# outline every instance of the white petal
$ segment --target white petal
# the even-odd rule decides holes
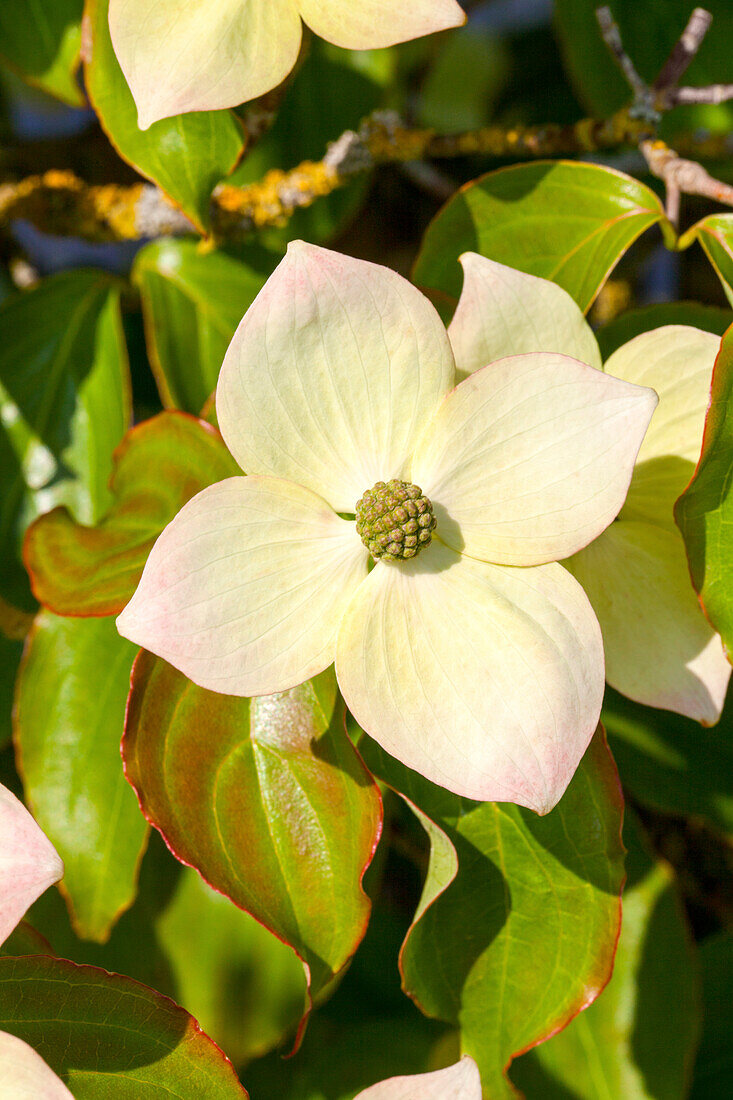
[[[637,453],[657,399],[653,391],[620,381],[566,356],[555,354],[529,354],[501,360],[468,376],[444,401],[417,446],[410,476],[433,501],[439,537],[456,549],[486,561],[512,565],[534,565],[566,557],[591,541],[613,520],[624,502]]]
[[[371,49],[385,47],[465,23],[466,15],[455,0],[410,0],[409,4],[400,0],[362,0],[346,3],[342,0],[296,0],[303,19],[315,33],[338,46],[348,49]]]
[[[416,440],[444,393],[453,384],[454,364],[445,328],[428,300],[400,276],[387,269],[297,241],[267,283],[238,328],[226,356],[217,388],[217,410],[220,428],[231,453],[246,472],[286,477],[318,492],[338,512],[352,512],[362,493],[380,480],[403,476]]]
[[[146,129],[157,120],[185,112],[226,108],[254,98],[277,86],[293,68],[299,52],[302,27],[295,0],[218,0],[206,3],[171,0],[109,0],[109,22],[113,48],[138,107],[140,128]]]
[[[557,564],[524,569],[493,566],[462,556],[436,541],[410,563],[378,564],[358,591],[344,619],[337,647],[336,672],[345,700],[361,727],[392,755],[432,781],[463,796],[481,800],[512,801],[546,814],[560,799],[596,728],[603,693],[604,673],[600,628],[582,588]]]
[[[37,1052],[21,1039],[6,1032],[0,1031],[0,1100],[73,1100],[72,1094],[47,1065]]]
[[[0,784],[0,944],[8,937],[33,902],[50,886],[62,878],[64,870],[63,863],[50,842],[25,807],[11,791]]]
[[[455,314],[448,330],[455,357],[459,379],[500,358],[532,352],[558,352],[598,368],[602,365],[601,355],[593,332],[579,307],[564,289],[547,280],[521,272],[471,252],[459,257],[465,273],[463,287]]]
[[[667,326],[642,334],[617,350],[606,363],[607,372],[631,382],[652,387],[659,394],[659,403],[643,442],[623,513],[624,517],[655,522],[674,528],[673,505],[690,481],[700,454],[705,418],[710,396],[711,376],[720,341],[716,335],[688,326]]]
[[[683,542],[679,533],[650,524],[623,520],[613,524],[601,537],[566,563],[585,589],[601,623],[606,657],[606,679],[614,688],[639,703],[672,710],[708,725],[719,720],[731,671],[718,636],[706,622],[691,584]]]
[[[242,696],[264,695],[289,689],[326,668],[334,659],[336,637],[345,608],[367,571],[368,554],[351,523],[341,519],[319,497],[302,487],[279,479],[246,477],[228,479],[202,491],[181,510],[156,541],[134,596],[117,620],[119,633],[168,661],[200,686],[223,693]]]
[[[376,1084],[357,1094],[354,1100],[481,1100],[482,1093],[478,1068],[474,1060],[468,1056],[464,1056],[459,1062],[454,1065],[438,1071],[419,1075],[395,1077]]]

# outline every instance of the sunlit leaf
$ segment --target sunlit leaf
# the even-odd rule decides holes
[[[83,620],[61,618],[43,611],[36,620],[19,676],[15,718],[15,733],[26,796],[37,820],[59,852],[65,864],[63,888],[79,936],[104,941],[121,912],[131,904],[135,895],[138,867],[147,836],[147,826],[123,774],[119,748],[135,647],[119,636],[111,619]]]
[[[190,498],[211,483],[241,472],[233,461],[215,428],[183,413],[166,412],[136,426],[125,437],[115,455],[115,468],[110,484],[113,504],[98,527],[90,528],[77,523],[66,508],[56,509],[33,524],[27,533],[24,554],[37,598],[60,615],[108,615],[120,612],[132,596],[153,543],[164,527]]]
[[[426,1013],[461,1026],[463,1050],[477,1060],[485,1092],[496,1100],[514,1095],[503,1072],[515,1055],[561,1028],[598,995],[610,976],[620,918],[619,896],[623,879],[623,850],[620,839],[621,801],[617,775],[602,732],[598,732],[560,804],[544,818],[511,804],[470,802],[431,785],[390,758],[365,739],[362,744],[368,766],[421,810],[446,835],[439,848],[435,844],[421,904],[400,956],[404,988]],[[444,850],[447,842],[454,846],[459,863],[455,878]]]
[[[0,594],[11,603],[31,607],[25,574],[19,562],[20,541],[29,521],[59,504],[66,505],[79,523],[96,523],[111,501],[107,485],[112,467],[112,453],[127,428],[130,413],[127,362],[119,309],[119,283],[102,272],[74,271],[51,277],[27,293],[10,298],[0,309],[0,544],[4,565],[0,573]]]
[[[163,1095],[173,1100],[242,1100],[247,1096],[226,1056],[211,1042],[191,1016],[169,1000],[129,978],[63,960],[32,956],[0,959],[0,1028],[26,1041],[71,1090],[75,1100],[107,1100],[112,1095],[121,1100],[158,1100]]]
[[[138,253],[133,268],[133,279],[140,288],[148,351],[163,403],[197,415],[213,392],[226,350],[237,326],[264,283],[264,276],[221,252],[201,253],[192,240],[160,239],[149,244]]]
[[[733,214],[713,214],[707,216],[693,226],[684,236],[683,242],[696,238],[704,250],[714,269],[719,277],[728,300],[733,306]]]
[[[470,250],[528,273],[550,279],[566,289],[584,311],[588,309],[615,264],[642,232],[665,218],[662,208],[652,190],[630,177],[606,167],[579,162],[545,161],[513,166],[488,173],[461,189],[441,210],[427,229],[412,275],[416,284],[459,298],[463,276],[457,260],[462,253]]]
[[[673,874],[667,865],[653,860],[644,848],[633,818],[628,817],[624,826],[624,842],[628,848],[627,881],[623,896],[623,920],[612,978],[601,996],[562,1031],[513,1064],[511,1077],[527,1096],[544,1100],[567,1100],[568,1092],[585,1100],[684,1100],[700,1028],[701,1011],[698,968],[689,930],[676,892]]]
[[[145,815],[159,829],[177,858],[198,868],[204,879],[292,946],[307,967],[312,996],[325,987],[348,961],[365,932],[370,906],[360,884],[379,835],[381,817],[379,793],[345,735],[332,672],[281,695],[252,700],[216,694],[198,688],[163,661],[143,652],[135,664],[123,749],[127,776],[137,791]]]

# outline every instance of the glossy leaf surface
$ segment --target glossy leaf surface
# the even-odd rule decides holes
[[[112,467],[112,453],[127,428],[130,412],[126,353],[119,311],[119,284],[104,273],[76,270],[51,277],[27,293],[10,298],[0,309],[0,404],[2,415],[0,434],[0,550],[6,566],[0,572],[0,596],[30,608],[27,580],[18,560],[22,535],[30,519],[63,503],[80,523],[96,523],[111,500],[107,486]]]
[[[31,84],[73,106],[84,105],[84,96],[75,78],[79,60],[83,0],[17,0],[12,4],[3,4],[0,8],[0,58]]]
[[[35,1049],[72,1092],[75,1100],[130,1100],[158,1100],[162,1095],[175,1100],[241,1100],[248,1095],[239,1083],[230,1062],[183,1009],[131,979],[89,966],[82,966],[63,960],[33,956],[0,959],[0,1028],[19,1037]]]
[[[733,649],[733,592],[730,581],[730,564],[733,559],[733,494],[731,482],[731,467],[733,463],[733,328],[723,338],[713,372],[710,403],[706,418],[701,455],[692,480],[675,505],[675,517],[685,540],[692,578],[708,620],[720,634],[729,657]]]
[[[157,827],[176,856],[199,870],[204,879],[292,946],[310,972],[311,991],[315,996],[347,962],[364,934],[370,905],[359,884],[372,855],[380,831],[381,811],[378,791],[345,735],[332,672],[288,692],[252,700],[216,694],[200,689],[163,661],[143,652],[135,664],[123,749],[127,776],[138,794],[146,817]]]
[[[733,305],[733,214],[713,214],[704,218],[689,230],[684,238],[696,237],[720,279],[728,301]]]
[[[602,718],[624,787],[641,804],[672,815],[703,817],[722,833],[733,835],[733,693],[730,692],[719,724],[708,729],[689,719],[671,712],[634,703],[608,688],[605,697]]]
[[[197,229],[204,231],[208,225],[210,198],[214,186],[233,169],[243,149],[243,133],[237,121],[230,111],[203,112],[170,118],[157,123],[144,132],[139,129],[134,101],[112,49],[107,18],[108,0],[87,0],[86,12],[85,71],[86,86],[103,128],[120,155],[142,174],[157,184],[190,219]]]
[[[140,424],[127,434],[115,455],[115,468],[111,482],[112,506],[98,527],[90,528],[77,523],[65,508],[56,509],[36,522],[28,532],[24,553],[35,593],[40,601],[60,615],[109,615],[119,612],[132,596],[153,543],[168,522],[192,496],[211,483],[240,472],[214,427],[181,413],[166,412]]]
[[[458,299],[463,279],[458,259],[463,252],[472,251],[525,272],[551,280],[564,288],[584,311],[588,309],[615,264],[641,233],[665,217],[655,193],[631,177],[605,167],[575,162],[549,161],[507,167],[484,175],[461,189],[439,212],[427,229],[412,277],[419,286],[438,290]]]
[[[148,351],[163,404],[197,415],[213,392],[225,353],[237,326],[264,283],[264,276],[221,252],[201,253],[192,240],[161,239],[149,244],[138,253],[133,269],[133,279],[140,288]]]
[[[431,861],[421,903],[401,955],[404,988],[427,1014],[460,1025],[463,1050],[477,1060],[484,1089],[496,1100],[514,1095],[504,1073],[513,1057],[566,1024],[598,995],[610,976],[620,919],[619,897],[623,878],[623,851],[620,836],[622,802],[615,767],[601,732],[595,737],[560,804],[544,818],[510,804],[469,802],[432,785],[393,761],[366,740],[362,743],[368,767],[416,806],[445,836],[438,846],[433,839]],[[445,844],[454,846],[459,866],[453,879]]]
[[[43,611],[36,620],[21,668],[16,699],[15,735],[26,796],[36,818],[66,864],[63,888],[77,933],[83,938],[104,941],[120,913],[130,905],[135,895],[138,867],[147,837],[147,827],[123,773],[119,747],[135,647],[118,635],[112,619],[84,620],[61,618]]]
[[[626,818],[623,838],[628,848],[627,865],[628,880],[623,895],[623,921],[612,977],[602,996],[561,1031],[514,1064],[511,1077],[527,1096],[551,1100],[567,1100],[568,1094],[590,1100],[685,1100],[700,1027],[701,1011],[698,967],[687,923],[676,894],[673,874],[667,865],[653,860],[643,847],[632,817]]]

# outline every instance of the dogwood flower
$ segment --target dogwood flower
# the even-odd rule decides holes
[[[462,24],[466,16],[456,0],[357,0],[175,0],[109,0],[109,25],[114,50],[138,107],[140,129],[146,129],[155,121],[180,113],[231,107],[259,96],[280,84],[295,64],[300,49],[303,21],[319,36],[341,48],[357,50],[384,47]]]
[[[700,452],[713,366],[719,345],[718,337],[688,326],[666,326],[633,339],[608,359],[607,373],[656,390],[660,400],[639,453],[628,496],[616,521],[587,547],[563,563],[583,585],[600,621],[604,642],[607,682],[620,692],[641,703],[673,710],[710,725],[719,719],[731,670],[719,637],[706,622],[691,584],[683,540],[673,518],[673,505],[690,480]],[[496,357],[521,351],[562,350],[600,368],[602,359],[593,333],[573,299],[555,284],[511,269],[472,253],[462,257],[464,287],[449,333],[459,370],[464,376]]]
[[[655,394],[557,352],[512,355],[474,372],[455,388],[455,364],[446,331],[433,307],[413,286],[388,269],[297,242],[283,260],[241,322],[226,355],[217,387],[217,413],[224,441],[247,476],[231,478],[203,490],[182,509],[153,546],[137,591],[117,621],[120,633],[167,660],[201,687],[245,697],[285,691],[334,663],[341,691],[357,722],[391,754],[436,783],[472,799],[515,801],[544,814],[559,800],[595,730],[603,692],[603,656],[599,625],[581,585],[557,562],[592,541],[613,519],[623,503],[637,452],[657,400]]]
[[[8,937],[30,906],[43,892],[63,875],[63,864],[53,847],[21,802],[4,786],[0,785],[0,945]],[[14,1100],[32,1100],[41,1096],[46,1100],[73,1100],[72,1094],[35,1051],[22,1040],[14,1035],[0,1031],[0,1098],[8,1097]]]
[[[481,1100],[482,1093],[478,1068],[474,1060],[468,1056],[464,1056],[459,1062],[444,1069],[424,1074],[395,1077],[381,1082],[361,1091],[354,1100]]]

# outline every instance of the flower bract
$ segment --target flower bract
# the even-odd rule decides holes
[[[472,799],[512,801],[546,813],[562,795],[597,725],[605,680],[599,625],[581,585],[558,563],[590,542],[613,521],[623,502],[639,447],[657,400],[653,391],[615,378],[556,350],[506,355],[472,373],[456,387],[452,346],[436,311],[423,295],[393,271],[297,242],[277,269],[241,322],[226,355],[217,387],[217,412],[223,439],[247,476],[226,479],[195,496],[162,533],[149,557],[137,591],[117,622],[121,633],[165,659],[205,689],[246,696],[282,692],[334,663],[342,693],[357,722],[391,754],[436,783]],[[395,480],[416,488],[428,499],[435,523],[430,544],[410,558],[374,560],[356,529],[356,506],[368,489]]]
[[[458,1063],[440,1070],[424,1074],[396,1077],[378,1083],[357,1094],[354,1100],[481,1100],[482,1093],[478,1068],[475,1061],[468,1056],[464,1056]]]
[[[346,49],[368,49],[384,47],[462,24],[466,16],[456,0],[359,0],[358,4],[336,0],[155,0],[109,0],[109,25],[115,53],[137,104],[140,128],[147,129],[153,122],[180,113],[230,107],[259,96],[279,85],[292,69],[300,51],[303,21],[323,39]]]
[[[600,620],[604,642],[607,681],[617,690],[640,703],[672,710],[709,724],[719,719],[731,670],[719,637],[706,622],[691,584],[683,540],[672,515],[675,501],[687,486],[699,457],[718,337],[694,328],[674,325],[642,334],[617,350],[606,363],[606,373],[655,390],[660,400],[639,453],[627,499],[616,521],[589,545],[564,563],[584,587]],[[558,286],[470,254],[463,257],[465,287],[449,331],[459,371],[469,374],[491,358],[517,350],[562,349],[599,368],[602,360],[592,331],[574,301]]]

